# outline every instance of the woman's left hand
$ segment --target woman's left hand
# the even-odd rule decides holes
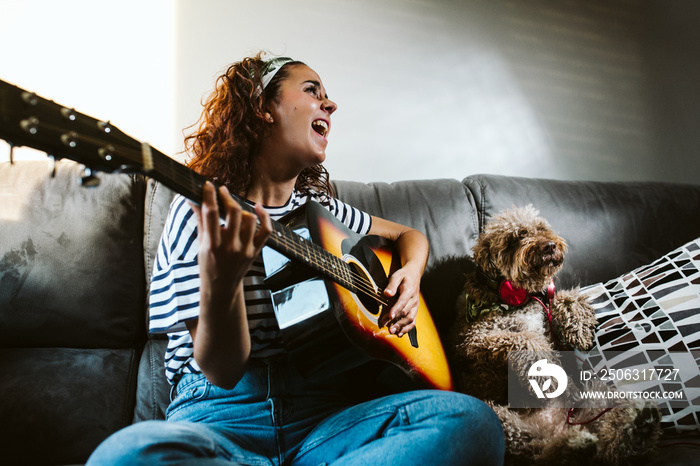
[[[386,326],[391,333],[401,337],[415,327],[415,320],[418,312],[421,274],[422,269],[413,267],[408,264],[389,277],[389,282],[384,291],[384,296],[396,299],[391,308],[380,316],[379,323],[380,328]]]
[[[395,242],[394,246],[399,253],[402,267],[394,272],[389,278],[384,294],[393,303],[390,309],[385,309],[378,319],[379,328],[387,327],[390,333],[400,337],[409,332],[414,328],[420,302],[420,281],[428,259],[429,249],[428,241],[425,236],[417,230],[377,217],[372,217],[372,226],[369,233],[387,238]]]

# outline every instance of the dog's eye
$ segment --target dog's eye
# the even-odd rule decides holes
[[[521,228],[518,232],[518,236],[519,238],[523,238],[527,236],[528,236],[528,230],[523,228]]]

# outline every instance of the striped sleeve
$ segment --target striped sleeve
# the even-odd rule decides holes
[[[155,261],[149,297],[150,318],[149,329],[150,333],[166,333],[186,330],[185,321],[197,317],[199,312],[199,270],[197,262],[198,245],[196,228],[197,224],[196,216],[184,197],[178,195],[172,202],[163,234],[160,241]]]
[[[321,199],[315,199],[323,205],[339,220],[351,230],[358,234],[367,235],[371,227],[371,216],[365,212],[358,209],[335,198],[329,197],[325,197]]]

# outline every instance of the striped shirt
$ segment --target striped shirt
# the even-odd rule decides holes
[[[165,355],[166,375],[170,383],[174,383],[179,373],[201,373],[200,369],[193,357],[193,343],[185,322],[199,317],[199,271],[197,261],[198,248],[196,216],[185,198],[177,194],[171,204],[163,233],[160,241],[154,266],[149,299],[149,329],[151,333],[167,333],[169,341]],[[265,275],[262,254],[254,263],[244,279],[244,290],[251,341],[251,357],[268,357],[284,351],[279,329],[275,319],[269,291],[263,282]],[[287,203],[280,207],[265,207],[273,220],[277,220],[310,200],[318,202],[350,229],[360,234],[367,234],[371,226],[371,216],[336,199],[315,192],[301,193],[295,190]]]

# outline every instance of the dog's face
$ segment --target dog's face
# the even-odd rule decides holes
[[[507,210],[493,217],[486,225],[473,250],[475,263],[484,271],[495,278],[501,277],[511,281],[515,285],[532,293],[543,291],[557,272],[561,269],[567,249],[564,239],[557,235],[531,204],[526,207]]]

